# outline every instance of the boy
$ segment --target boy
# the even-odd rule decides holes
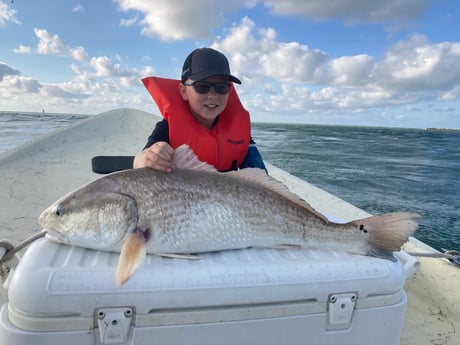
[[[201,48],[193,51],[186,59],[183,66],[181,81],[151,77],[142,80],[157,104],[164,119],[157,123],[143,151],[136,155],[133,164],[134,168],[148,167],[167,172],[171,172],[171,160],[174,153],[174,149],[183,144],[188,144],[197,155],[199,159],[213,165],[220,171],[234,170],[239,168],[254,167],[265,169],[262,158],[250,135],[250,123],[249,114],[242,106],[235,92],[232,88],[232,82],[242,84],[239,79],[231,75],[228,60],[222,53],[210,48]]]

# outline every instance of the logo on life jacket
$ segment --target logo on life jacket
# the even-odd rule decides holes
[[[227,141],[227,143],[234,145],[238,145],[245,144],[245,140],[235,140],[228,138]]]

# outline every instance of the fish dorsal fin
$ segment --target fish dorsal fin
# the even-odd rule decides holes
[[[183,144],[175,149],[172,161],[172,168],[195,170],[213,172],[217,172],[217,169],[213,166],[205,162],[200,161],[192,149],[186,144]]]
[[[257,168],[247,168],[236,171],[231,171],[224,174],[231,176],[242,179],[251,183],[256,184],[272,191],[285,198],[309,212],[311,214],[321,219],[325,224],[329,223],[327,217],[322,214],[314,209],[310,204],[299,196],[291,191],[286,185],[272,177],[268,175],[263,169]]]

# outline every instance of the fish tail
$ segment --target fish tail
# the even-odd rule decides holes
[[[399,251],[403,245],[416,230],[418,226],[416,219],[420,217],[420,214],[409,212],[396,212],[392,213],[388,213],[350,222],[355,226],[357,226],[359,230],[369,234],[369,239],[368,243],[369,247],[367,255],[397,261],[393,255],[393,251]]]

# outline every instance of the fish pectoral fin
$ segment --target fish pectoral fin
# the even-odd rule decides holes
[[[116,277],[116,284],[118,288],[123,284],[128,280],[129,280],[141,263],[145,261],[146,255],[146,240],[145,231],[140,230],[136,229],[127,239],[123,245],[120,255],[117,268]]]
[[[170,253],[166,254],[154,254],[161,257],[162,257],[174,259],[179,259],[196,260],[200,260],[203,258],[199,256],[192,254],[179,254]]]

